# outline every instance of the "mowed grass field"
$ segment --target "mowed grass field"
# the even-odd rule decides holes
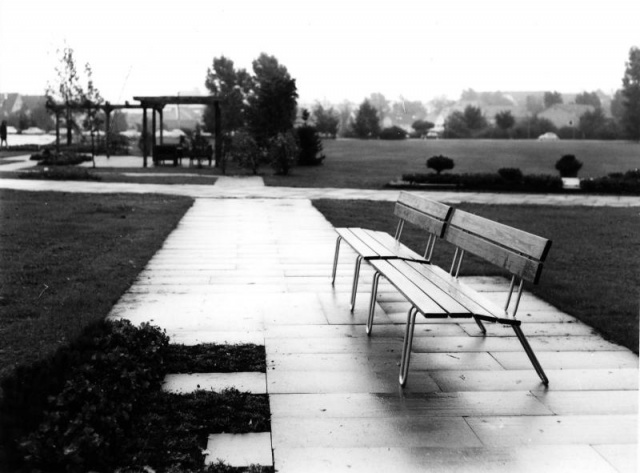
[[[560,140],[555,142],[530,140],[406,140],[400,141],[340,139],[323,141],[326,159],[321,167],[295,167],[289,176],[265,176],[266,185],[303,187],[381,188],[406,173],[433,172],[426,168],[426,161],[429,157],[442,154],[454,160],[455,168],[450,172],[463,173],[496,172],[501,168],[518,168],[525,174],[543,174],[558,175],[555,164],[564,154],[574,154],[583,164],[579,177],[599,177],[615,172],[622,172],[640,167],[640,143],[621,141]]]

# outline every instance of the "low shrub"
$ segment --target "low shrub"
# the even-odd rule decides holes
[[[90,155],[80,154],[76,152],[64,151],[57,153],[48,149],[46,149],[41,152],[31,155],[30,160],[34,160],[39,161],[38,165],[57,166],[71,166],[92,161],[92,157]]]
[[[612,173],[605,177],[588,179],[581,180],[580,184],[581,190],[588,192],[614,194],[627,194],[640,195],[640,170],[630,170],[624,173]]]
[[[38,171],[33,171],[21,173],[19,176],[24,179],[61,180],[82,181],[102,181],[101,177],[92,173],[89,169],[83,168],[79,168],[72,166],[53,166],[55,167],[48,168],[48,167]]]
[[[517,168],[499,168],[498,173],[504,180],[509,182],[516,183],[522,182],[523,178],[523,174],[521,170]]]
[[[322,153],[323,147],[322,140],[315,127],[305,124],[296,129],[299,146],[298,164],[305,166],[313,166],[322,164],[325,157]]]
[[[563,183],[561,177],[550,175],[524,175],[522,182],[524,189],[531,191],[537,190],[547,192],[555,192],[562,191],[563,187]]]
[[[379,138],[385,140],[402,140],[407,138],[407,132],[402,128],[397,126],[393,126],[382,129],[379,135]]]
[[[290,130],[289,132],[281,133],[270,139],[267,152],[268,158],[271,165],[277,175],[288,175],[290,168],[295,165],[299,153],[299,149],[294,136]]]
[[[248,132],[240,131],[233,136],[229,148],[229,155],[232,160],[238,163],[239,166],[244,168],[251,169],[254,174],[257,174],[259,168],[262,163],[266,162],[266,158],[254,139]]]
[[[147,324],[137,328],[127,321],[101,322],[88,328],[76,342],[59,350],[52,358],[28,367],[21,367],[2,382],[3,396],[0,408],[1,441],[12,461],[34,470],[55,471],[83,471],[110,469],[118,461],[122,443],[132,434],[132,413],[142,408],[151,394],[159,389],[165,375],[164,359],[169,340],[165,333]]]
[[[204,344],[192,346],[173,344],[168,348],[166,364],[168,373],[184,373],[261,372],[266,372],[266,358],[264,346],[251,344],[241,345],[224,345]]]
[[[561,178],[550,175],[522,175],[519,169],[502,172],[513,179],[506,179],[503,175],[496,173],[444,174],[440,175],[428,173],[404,174],[402,180],[412,185],[419,184],[444,185],[454,186],[461,189],[496,191],[525,192],[556,192],[561,191],[563,187]],[[519,176],[521,176],[519,180],[513,180]]]

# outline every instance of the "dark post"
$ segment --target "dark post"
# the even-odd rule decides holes
[[[156,119],[156,109],[154,106],[152,109],[152,137],[151,141],[152,145],[152,154],[155,153],[156,139],[156,124],[157,126]]]
[[[161,108],[159,109],[160,127],[160,145],[164,144],[163,143],[163,108]]]
[[[69,101],[65,102],[66,106],[66,116],[67,138],[67,146],[71,146],[72,142],[71,118],[71,110],[69,102],[67,102]]]
[[[110,120],[111,108],[109,102],[106,102],[104,109],[106,113],[105,122],[105,150],[107,159],[111,158],[110,157],[109,138],[110,132]]]
[[[146,106],[143,106],[143,118],[142,130],[143,152],[143,167],[145,168],[148,166],[147,161],[148,152],[147,147],[147,110]]]
[[[57,109],[55,109],[56,123],[56,154],[58,155],[60,151],[60,125],[59,127],[60,111]]]
[[[215,158],[216,162],[215,167],[220,167],[221,162],[222,158],[222,148],[221,125],[221,114],[219,102],[217,99],[214,103],[214,117],[215,123],[214,127],[215,147]],[[223,168],[224,171],[224,165]]]

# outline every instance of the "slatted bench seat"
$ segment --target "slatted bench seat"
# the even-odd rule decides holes
[[[436,240],[443,235],[445,222],[448,218],[452,208],[444,204],[407,193],[402,191],[395,205],[394,214],[399,218],[395,236],[383,232],[359,228],[336,228],[337,236],[332,276],[332,285],[335,281],[341,241],[345,241],[357,254],[352,287],[351,302],[351,310],[353,311],[355,304],[361,261],[370,262],[376,260],[387,260],[396,259],[426,263],[430,260]],[[422,256],[402,244],[400,240],[404,226],[407,222],[425,231],[425,250]]]
[[[181,163],[182,153],[182,149],[177,145],[172,145],[170,144],[166,145],[155,145],[153,149],[153,159],[154,165],[158,165],[163,163],[165,161],[173,161],[173,166],[177,166],[180,161]]]
[[[500,323],[512,327],[543,383],[548,386],[548,379],[521,329],[521,323],[516,316],[525,280],[537,284],[540,278],[543,265],[551,244],[549,240],[460,210],[455,208],[445,227],[444,239],[457,248],[449,272],[431,264],[399,259],[379,259],[369,261],[375,271],[373,281],[366,332],[371,335],[379,277],[384,277],[412,304],[407,315],[399,378],[400,384],[404,386],[407,381],[416,316],[418,312],[428,318],[453,317],[473,317],[483,333],[487,333],[482,322]],[[511,285],[504,307],[498,307],[457,279],[466,253],[473,254],[509,272],[512,276]],[[513,298],[516,285],[518,290]]]

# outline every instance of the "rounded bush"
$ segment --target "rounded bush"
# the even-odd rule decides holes
[[[452,159],[442,155],[437,155],[427,159],[426,164],[427,168],[433,169],[438,174],[445,170],[450,170],[454,168],[454,162]]]
[[[561,157],[556,163],[555,167],[560,173],[561,177],[577,177],[578,173],[582,166],[582,162],[576,159],[575,155],[568,154]]]
[[[389,140],[402,140],[406,138],[407,132],[403,129],[397,126],[393,126],[391,127],[385,128],[380,132],[379,137],[380,139]]]

